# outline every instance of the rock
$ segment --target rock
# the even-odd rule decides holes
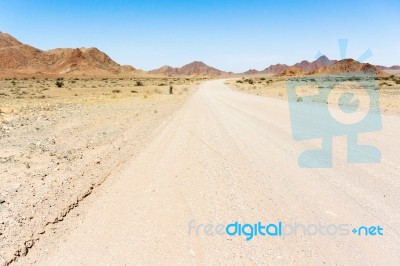
[[[8,115],[3,116],[3,118],[2,119],[4,124],[9,124],[13,122],[13,121],[17,119],[17,117],[8,114]]]
[[[1,107],[0,109],[0,113],[9,114],[11,114],[15,111],[11,108],[7,107]]]
[[[12,191],[16,193],[19,191],[20,185],[21,184],[17,184],[13,187]]]

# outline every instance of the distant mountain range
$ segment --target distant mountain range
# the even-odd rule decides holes
[[[127,65],[120,65],[114,61],[107,55],[96,48],[60,48],[47,51],[43,51],[28,45],[22,43],[10,35],[5,33],[0,32],[0,77],[57,77],[61,76],[72,77],[124,77],[147,76],[200,76],[225,77],[247,75],[271,75],[288,76],[312,74],[318,74],[359,71],[374,71],[381,75],[386,73],[382,71],[395,71],[400,70],[400,65],[388,67],[378,65],[376,66],[366,63],[361,63],[352,59],[336,60],[331,60],[324,55],[312,62],[305,60],[291,66],[284,64],[278,64],[272,65],[260,71],[251,69],[243,73],[236,73],[222,71],[199,61],[195,61],[181,67],[172,67],[167,65],[157,69],[146,72]]]
[[[270,74],[282,76],[291,76],[311,74],[324,74],[344,72],[365,71],[374,71],[379,74],[385,74],[381,71],[390,70],[400,70],[400,66],[396,65],[391,67],[379,66],[372,65],[368,63],[361,63],[355,60],[351,59],[335,60],[331,60],[325,56],[322,56],[315,60],[316,61],[311,62],[304,60],[291,66],[280,64],[272,65],[263,70],[259,71],[252,69],[245,72],[242,74],[251,75],[257,75]]]
[[[202,62],[198,61],[193,62],[185,65],[179,68],[172,67],[167,65],[160,68],[149,71],[149,73],[154,74],[170,76],[191,76],[195,75],[212,76],[216,76],[229,75],[230,73],[219,70],[215,68],[209,66]]]
[[[396,65],[389,67],[384,66],[376,65],[377,68],[383,70],[400,70],[400,65]]]

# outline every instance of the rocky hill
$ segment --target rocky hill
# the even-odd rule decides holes
[[[333,61],[329,59],[325,56],[321,56],[316,60],[312,62],[310,62],[306,60],[304,60],[292,66],[289,66],[285,64],[278,64],[272,65],[261,71],[254,70],[254,69],[245,72],[242,74],[255,75],[269,74],[300,73],[306,73],[313,70],[333,64],[336,61]],[[288,70],[286,69],[291,68]]]
[[[337,61],[333,61],[326,57],[326,56],[322,56],[312,62],[310,62],[306,60],[301,61],[300,63],[296,63],[293,67],[296,67],[301,69],[302,71],[307,72],[313,71],[313,70],[328,66],[329,66],[335,63]]]
[[[298,67],[292,66],[287,68],[281,72],[280,72],[275,75],[282,76],[300,76],[305,74],[306,72],[300,68]]]
[[[36,76],[41,77],[76,76],[101,77],[114,76],[132,76],[140,72],[130,66],[122,66],[113,61],[109,56],[96,48],[78,48],[74,49],[68,48],[60,48],[47,51],[44,51],[22,43],[8,34],[0,33],[0,76],[5,77],[27,77]]]
[[[260,70],[260,74],[276,74],[281,72],[288,68],[289,66],[285,64],[274,64],[276,65],[272,65],[261,71]]]
[[[361,63],[353,59],[344,59],[339,61],[335,60],[331,60],[325,56],[320,56],[316,61],[311,62],[304,60],[291,66],[280,64],[272,65],[264,70],[259,71],[252,69],[242,74],[249,75],[253,75],[274,74],[280,76],[297,76],[301,75],[324,74],[344,73],[351,72],[357,72],[361,71],[368,72],[373,72],[378,75],[383,75],[387,74],[382,70],[395,70],[400,69],[399,66],[386,67],[380,66],[376,66],[366,63]]]
[[[200,61],[195,61],[193,62],[185,65],[179,68],[175,68],[170,66],[164,66],[158,69],[153,70],[149,71],[149,73],[162,75],[169,76],[214,76],[229,75],[229,73],[222,71],[207,65],[204,63]]]
[[[383,66],[379,65],[376,65],[377,68],[383,70],[400,70],[400,65],[394,65],[390,67]]]
[[[339,73],[360,72],[368,72],[373,73],[377,75],[382,75],[386,74],[382,71],[376,66],[372,65],[368,63],[361,63],[353,59],[342,59],[344,60],[337,61],[330,65],[325,66],[323,67],[317,68],[307,73],[308,74],[330,74]]]

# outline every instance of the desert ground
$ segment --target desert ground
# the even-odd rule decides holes
[[[0,79],[0,177],[1,181],[0,202],[0,265],[25,254],[43,234],[52,234],[52,227],[60,221],[115,170],[136,155],[145,147],[158,127],[169,120],[171,116],[193,92],[201,79],[158,78],[150,79],[85,79],[76,78],[72,79]]]
[[[11,84],[12,80],[2,81],[2,136],[1,140],[2,158],[1,170],[5,188],[2,192],[1,253],[3,260],[16,265],[98,265],[177,264],[223,264],[374,265],[396,265],[400,251],[398,174],[400,161],[397,153],[399,145],[399,116],[382,115],[383,127],[378,133],[360,135],[360,141],[376,145],[382,151],[382,162],[375,164],[347,164],[346,159],[346,139],[334,139],[333,168],[319,169],[298,168],[297,159],[302,151],[320,147],[319,141],[295,141],[291,134],[288,105],[277,85],[271,90],[264,85],[249,86],[236,80],[157,80],[141,80],[145,86],[135,86],[136,80],[91,80],[65,81],[64,88],[55,88],[55,80],[41,81],[30,80],[18,81],[18,90]],[[255,237],[250,242],[239,236],[208,236],[204,234],[187,234],[190,220],[195,224],[242,222],[251,223],[262,221],[311,224],[347,224],[352,227],[379,225],[384,228],[384,236],[328,235],[311,236],[301,235],[284,238]],[[168,95],[171,81],[175,89],[173,95]],[[285,81],[277,79],[269,84],[279,84]],[[31,84],[36,95],[27,92]],[[225,84],[239,88],[233,90]]]
[[[231,88],[246,93],[270,97],[283,100],[288,100],[288,97],[286,88],[287,80],[289,79],[312,80],[314,76],[292,77],[261,76],[251,77],[252,76],[235,79],[231,79],[225,82]],[[376,85],[379,97],[380,113],[388,115],[400,115],[400,76],[390,75],[390,76],[374,78]],[[362,99],[368,97],[358,86],[352,86],[350,79],[348,86],[343,86],[331,92],[333,97],[329,98],[328,104],[334,105],[334,103],[343,92],[350,92],[355,94]],[[319,93],[312,87],[312,81],[309,81],[310,85],[304,86],[299,93],[299,100],[301,100],[301,95],[302,91],[306,95],[310,95],[310,93]]]

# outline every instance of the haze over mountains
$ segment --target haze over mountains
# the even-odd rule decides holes
[[[166,66],[146,72],[127,65],[120,65],[114,61],[107,55],[96,48],[59,48],[47,51],[44,51],[22,43],[10,35],[5,33],[0,32],[0,77],[60,77],[58,76],[75,77],[130,77],[147,75],[156,76],[216,76],[227,77],[237,75],[272,75],[289,76],[309,74],[321,74],[342,72],[363,71],[374,71],[379,74],[383,74],[382,70],[400,70],[400,66],[385,67],[383,66],[376,66],[366,63],[360,63],[352,59],[346,59],[338,61],[322,56],[312,62],[304,60],[292,66],[284,64],[278,64],[272,65],[260,71],[251,69],[243,73],[236,74],[223,71],[207,65],[199,61],[195,61],[181,67]]]

